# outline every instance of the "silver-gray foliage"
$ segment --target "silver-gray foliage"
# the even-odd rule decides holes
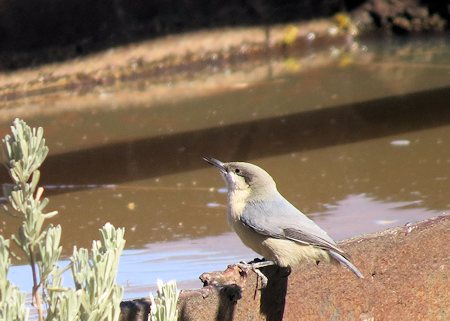
[[[9,268],[11,261],[9,255],[9,240],[5,240],[1,234],[0,236],[0,320],[11,321],[24,321],[28,320],[29,309],[25,309],[24,305],[25,299],[25,294],[21,292],[18,288],[10,283],[7,277]]]
[[[92,251],[74,248],[70,267],[63,269],[58,266],[62,248],[60,244],[62,230],[61,226],[45,225],[45,220],[58,214],[56,211],[44,212],[49,202],[47,198],[41,199],[44,189],[38,186],[40,175],[39,169],[48,154],[48,147],[46,146],[42,128],[32,129],[23,120],[15,119],[11,128],[12,135],[6,135],[3,142],[6,159],[5,163],[13,182],[12,186],[4,186],[3,190],[7,193],[12,209],[7,211],[12,215],[22,219],[22,224],[17,233],[12,237],[24,254],[32,269],[33,275],[33,305],[37,307],[39,319],[56,321],[85,320],[94,321],[98,320],[113,321],[118,320],[120,315],[120,302],[124,291],[116,283],[116,275],[120,256],[125,244],[124,229],[116,229],[108,222],[101,230],[101,240],[93,242]],[[0,236],[0,320],[10,321],[27,320],[28,314],[24,308],[24,295],[6,279],[10,264],[9,253],[9,241]],[[71,269],[76,288],[64,288],[62,281],[62,273],[69,268]],[[44,317],[44,303],[46,313]]]
[[[90,256],[86,249],[78,249],[75,247],[71,258],[72,264],[72,272],[77,290],[82,290],[81,295],[81,299],[80,320],[87,321],[118,320],[120,316],[120,309],[118,309],[123,295],[123,288],[116,284],[116,275],[118,267],[120,255],[125,245],[124,234],[124,229],[115,229],[111,224],[107,223],[101,230],[101,240],[93,242]]]
[[[167,283],[163,283],[160,279],[157,282],[157,291],[155,299],[151,293],[150,295],[151,303],[151,312],[149,316],[148,321],[174,321],[178,320],[178,316],[177,303],[179,295],[179,291],[175,281],[168,281]]]

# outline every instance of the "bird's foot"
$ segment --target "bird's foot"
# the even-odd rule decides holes
[[[242,261],[236,264],[236,266],[237,266],[244,272],[246,272],[253,267],[252,266],[251,264],[244,262],[246,261]]]
[[[251,262],[252,268],[257,269],[268,266],[276,265],[275,264],[273,261],[258,261],[260,262],[252,263]]]
[[[276,264],[272,261],[261,261],[254,263],[246,263],[242,261],[240,263],[236,264],[240,269],[246,272],[246,271],[250,269],[254,271],[261,279],[261,288],[265,288],[266,287],[268,283],[268,279],[259,269],[263,267],[270,266]]]
[[[267,287],[268,282],[268,278],[258,269],[254,268],[253,271],[260,277],[261,281],[261,287],[262,289]]]

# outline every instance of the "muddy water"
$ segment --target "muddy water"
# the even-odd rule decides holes
[[[65,254],[69,255],[73,245],[90,246],[91,240],[98,237],[97,229],[107,221],[126,228],[127,247],[121,262],[119,281],[125,288],[127,297],[143,296],[154,286],[156,278],[177,279],[182,287],[201,286],[196,279],[203,271],[223,269],[227,264],[257,256],[242,245],[226,225],[224,184],[216,171],[201,160],[205,154],[225,161],[238,160],[253,162],[265,168],[276,179],[280,191],[295,205],[308,214],[337,239],[380,230],[448,212],[450,208],[449,188],[450,172],[450,47],[447,39],[436,39],[432,41],[416,40],[407,42],[367,40],[359,45],[357,52],[339,52],[330,48],[331,63],[311,69],[304,63],[315,58],[313,51],[307,58],[285,57],[280,60],[269,60],[262,67],[264,76],[257,81],[241,82],[207,95],[181,100],[169,97],[159,103],[146,104],[144,97],[155,88],[144,81],[127,87],[129,102],[115,99],[119,94],[112,90],[99,93],[92,107],[38,115],[26,120],[32,124],[44,127],[51,152],[41,174],[51,200],[50,208],[60,210],[60,215],[51,222],[62,224]],[[23,280],[28,268],[19,266],[11,270],[12,280],[26,288],[30,285]],[[10,235],[18,225],[13,219],[2,217],[2,233]],[[10,119],[1,123],[2,133],[6,133]],[[273,73],[280,64],[285,72]],[[231,70],[217,71],[227,77]],[[177,84],[167,83],[169,89]],[[7,176],[2,171],[2,182]]]

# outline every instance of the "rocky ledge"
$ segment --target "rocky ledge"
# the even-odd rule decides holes
[[[244,273],[238,268],[232,265],[222,272],[203,273],[200,278],[204,284],[203,289],[182,291],[178,304],[180,320],[204,321],[209,320],[377,320],[444,320],[450,316],[450,260],[448,248],[450,243],[450,215],[445,215],[417,223],[411,224],[377,233],[364,235],[344,241],[340,245],[351,255],[354,262],[365,275],[365,279],[358,279],[342,267],[324,264],[306,264],[293,270],[288,277],[286,271],[273,267],[263,268],[263,273],[269,277],[269,285],[261,291],[256,274],[251,271]],[[146,320],[150,307],[150,302],[145,299],[122,302],[122,321]]]

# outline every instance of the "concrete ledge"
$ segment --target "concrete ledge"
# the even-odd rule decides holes
[[[365,275],[365,279],[359,280],[343,267],[323,264],[306,264],[293,270],[291,275],[287,276],[285,270],[274,267],[265,268],[263,272],[269,277],[269,286],[263,290],[258,290],[258,281],[254,272],[244,274],[235,266],[230,266],[223,272],[204,273],[200,278],[206,284],[202,289],[182,292],[179,299],[180,320],[432,320],[450,320],[450,214],[417,223],[355,238],[346,241],[340,244],[352,257],[354,262]],[[122,320],[146,320],[150,302],[144,300],[122,302]]]

